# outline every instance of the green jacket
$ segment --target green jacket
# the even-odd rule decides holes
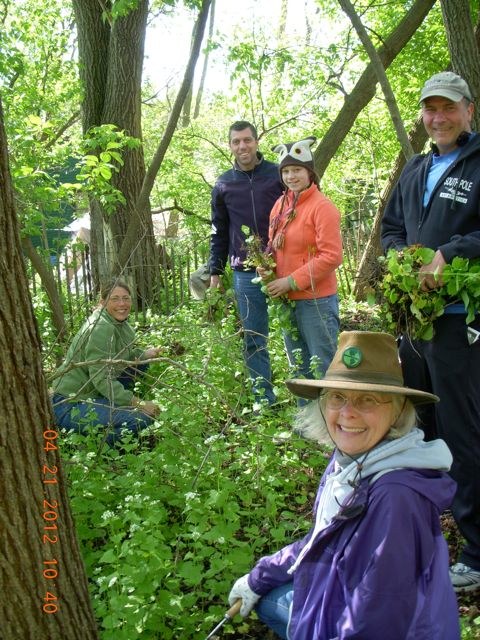
[[[74,338],[67,352],[66,357],[58,372],[66,371],[54,380],[52,387],[54,392],[67,397],[72,395],[72,401],[81,401],[86,399],[103,397],[109,399],[114,406],[130,406],[134,393],[126,388],[116,379],[125,368],[125,365],[89,364],[77,367],[70,367],[74,363],[111,359],[136,360],[141,358],[142,350],[134,347],[135,333],[127,321],[118,322],[104,309],[97,309],[86,321]]]

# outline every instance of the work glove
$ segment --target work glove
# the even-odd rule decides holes
[[[247,617],[261,596],[255,593],[248,585],[248,573],[236,581],[233,586],[228,597],[229,606],[232,606],[238,599],[242,599],[242,605],[239,612],[242,617]]]

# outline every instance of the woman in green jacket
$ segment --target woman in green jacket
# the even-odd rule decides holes
[[[102,289],[100,305],[87,320],[73,339],[66,356],[53,383],[53,407],[57,425],[67,430],[83,433],[86,427],[100,424],[107,427],[107,442],[111,445],[119,438],[124,428],[136,433],[151,424],[160,407],[152,401],[143,401],[131,391],[135,374],[145,369],[145,365],[141,364],[134,369],[126,366],[125,361],[145,360],[159,356],[160,348],[150,348],[144,351],[134,346],[135,333],[128,321],[132,303],[130,290],[127,284],[117,279]]]

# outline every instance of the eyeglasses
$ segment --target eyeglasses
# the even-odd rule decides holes
[[[122,297],[118,296],[114,296],[109,298],[109,301],[115,303],[121,302],[125,302],[126,303],[131,301],[131,297],[129,296],[124,296]]]
[[[333,410],[340,410],[349,402],[359,413],[368,413],[374,411],[379,405],[392,403],[392,400],[383,401],[371,394],[367,393],[357,395],[354,397],[349,397],[337,391],[328,391],[320,395],[324,400],[326,407]]]

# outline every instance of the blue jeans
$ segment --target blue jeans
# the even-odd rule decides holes
[[[59,394],[54,394],[52,400],[56,424],[62,428],[82,434],[86,433],[89,427],[100,425],[108,427],[106,441],[111,447],[120,439],[122,430],[126,429],[136,434],[151,424],[154,419],[150,416],[132,407],[114,407],[107,398],[96,398],[86,401],[70,402],[63,396]],[[139,364],[135,369],[129,367],[122,372],[117,380],[127,388],[132,388],[137,377],[146,371],[148,365]]]
[[[260,599],[255,608],[257,614],[260,620],[276,633],[281,639],[288,640],[287,630],[290,617],[290,609],[293,598],[293,583],[291,582],[275,588]]]
[[[112,406],[110,400],[103,398],[95,398],[88,401],[70,402],[60,395],[56,393],[52,399],[56,424],[62,428],[82,434],[88,433],[88,428],[100,425],[108,427],[106,441],[112,447],[121,437],[122,430],[126,429],[136,434],[153,422],[153,418],[134,408]]]
[[[267,347],[267,341],[269,329],[269,323],[267,302],[265,294],[261,290],[260,285],[252,283],[252,279],[257,275],[253,272],[233,271],[233,283],[240,317],[244,332],[244,361],[253,384],[253,389],[256,400],[264,398],[271,404],[276,401],[272,386],[270,359]]]
[[[293,332],[284,332],[284,340],[288,358],[294,377],[302,377],[312,379],[319,379],[323,377],[335,354],[340,323],[339,318],[339,308],[337,294],[315,299],[296,300],[290,315]]]

